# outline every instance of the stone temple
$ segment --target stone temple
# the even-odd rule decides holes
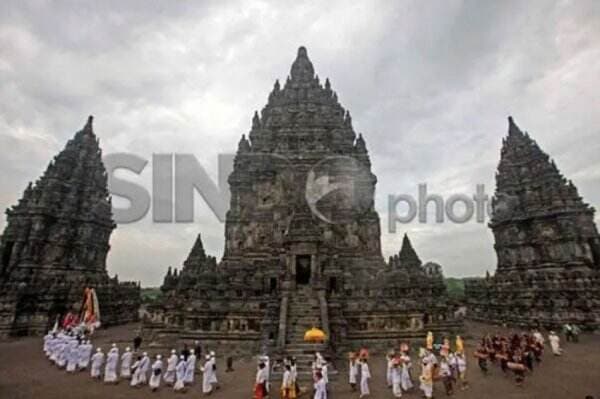
[[[323,84],[316,75],[305,48],[301,47],[291,68],[291,73],[283,85],[276,81],[264,108],[253,116],[250,132],[240,140],[229,180],[231,199],[225,225],[225,249],[221,261],[206,255],[199,236],[180,272],[169,270],[163,284],[164,301],[151,309],[143,328],[152,341],[170,343],[198,339],[211,348],[255,354],[259,351],[303,357],[317,349],[333,354],[367,345],[374,350],[397,346],[400,339],[422,338],[430,330],[439,333],[453,331],[459,327],[448,306],[441,268],[433,263],[423,267],[407,236],[399,254],[384,262],[380,244],[380,219],[374,208],[376,177],[372,172],[365,139],[354,131],[350,114],[341,105],[327,78]],[[322,328],[329,338],[325,345],[315,345],[303,343],[304,331],[314,326]]]
[[[95,288],[99,299],[101,324],[108,325],[125,323],[137,320],[140,301],[140,289],[137,283],[119,282],[117,277],[109,278],[106,268],[106,260],[111,232],[116,227],[112,219],[110,198],[107,187],[107,174],[102,161],[98,140],[92,130],[92,116],[85,126],[50,163],[42,177],[33,184],[29,184],[18,204],[6,210],[7,224],[0,241],[0,337],[45,333],[54,324],[56,317],[62,315],[71,310],[78,311],[86,287]]]
[[[569,322],[595,329],[600,325],[600,239],[594,220],[594,209],[584,202],[572,182],[565,179],[555,164],[530,136],[519,129],[510,117],[508,137],[504,139],[496,179],[497,183],[493,215],[490,225],[495,238],[495,248],[497,255],[497,270],[493,277],[468,280],[465,285],[470,317],[480,320],[522,326],[540,323],[551,328]]]

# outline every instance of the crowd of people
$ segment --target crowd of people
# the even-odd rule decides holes
[[[526,333],[507,335],[487,335],[481,339],[475,351],[475,356],[477,359],[480,370],[486,375],[489,371],[488,362],[492,364],[498,364],[504,374],[514,373],[516,385],[522,385],[528,372],[533,373],[535,366],[541,364],[545,346],[545,339],[539,330],[535,329],[530,332]],[[550,331],[548,337],[551,350],[554,356],[559,356],[563,353],[560,344],[560,337],[554,331]]]
[[[197,357],[201,355],[202,349],[197,341],[195,350],[185,347],[178,353],[174,348],[164,360],[162,354],[155,354],[153,361],[147,352],[140,352],[141,337],[135,337],[133,351],[127,346],[123,352],[113,343],[106,353],[100,346],[95,349],[85,330],[70,327],[49,332],[44,338],[43,351],[50,361],[68,373],[89,370],[90,376],[107,384],[115,384],[126,379],[131,387],[147,386],[154,391],[160,388],[162,384],[178,392],[183,392],[194,383],[197,370]],[[430,331],[427,336],[425,344],[415,355],[416,370],[408,343],[402,343],[398,349],[387,353],[386,382],[392,397],[400,398],[403,394],[414,390],[417,382],[424,398],[433,398],[435,381],[441,381],[447,396],[453,395],[456,386],[463,390],[469,387],[466,377],[467,365],[467,356],[462,338],[457,335],[453,349],[447,336],[436,344]],[[522,384],[527,376],[541,363],[547,340],[538,329],[529,332],[506,335],[496,334],[486,334],[477,344],[472,354],[483,374],[490,373],[490,365],[497,365],[505,375],[514,375],[517,386]],[[254,399],[273,397],[271,389],[271,374],[274,368],[281,367],[282,377],[279,393],[282,399],[295,399],[305,392],[298,383],[298,366],[295,358],[285,358],[273,366],[268,355],[258,356],[256,377],[253,391]],[[371,375],[368,349],[364,348],[348,354],[348,381],[352,391],[358,393],[360,399],[369,396]],[[311,396],[315,399],[326,399],[330,391],[329,382],[330,361],[316,351],[311,366],[313,383]],[[207,395],[219,388],[218,384],[215,353],[210,350],[198,372],[202,373],[201,391]],[[560,338],[554,331],[550,331],[547,338],[552,354],[559,357],[562,353]],[[578,331],[576,327],[568,325],[563,330],[567,340],[576,342]],[[232,361],[228,359],[228,371],[232,371]],[[416,382],[412,375],[418,372]]]
[[[131,387],[140,388],[147,385],[152,391],[158,390],[162,384],[178,392],[184,392],[189,386],[194,384],[197,365],[197,354],[201,355],[201,349],[198,344],[196,350],[184,347],[179,354],[175,349],[171,350],[169,357],[164,360],[162,354],[155,354],[153,361],[147,352],[138,352],[142,340],[138,336],[134,341],[134,352],[128,347],[122,352],[114,342],[106,353],[101,347],[97,347],[95,352],[91,341],[83,329],[68,328],[49,332],[44,338],[43,350],[48,359],[59,368],[71,373],[89,370],[91,378],[100,380],[107,384],[116,384],[126,379]],[[215,352],[211,351],[205,355],[205,361],[199,370],[202,374],[202,392],[207,395],[219,388],[217,376],[216,357]]]

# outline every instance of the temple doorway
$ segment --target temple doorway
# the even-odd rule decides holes
[[[311,275],[311,255],[296,255],[296,284],[301,285],[305,285],[309,284]]]

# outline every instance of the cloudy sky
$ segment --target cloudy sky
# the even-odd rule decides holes
[[[127,151],[150,160],[153,153],[193,153],[216,180],[217,154],[233,152],[241,135],[248,132],[254,110],[263,108],[275,79],[285,79],[298,46],[305,45],[320,78],[329,77],[343,106],[351,111],[355,130],[365,137],[378,180],[377,201],[383,231],[387,231],[387,197],[391,194],[417,194],[417,184],[427,183],[430,194],[475,193],[475,184],[482,183],[491,195],[502,137],[506,134],[508,114],[552,156],[566,176],[574,180],[584,198],[594,206],[600,201],[600,3],[592,1],[470,1],[304,2],[114,1],[98,2],[3,1],[0,6],[0,140],[1,209],[16,203],[28,181],[37,179],[52,157],[93,113],[104,154]],[[210,254],[221,256],[224,243],[223,226],[198,197],[194,224],[153,224],[150,215],[138,223],[120,225],[112,236],[108,270],[122,279],[141,280],[144,285],[159,285],[168,266],[180,266],[199,231]],[[403,232],[408,232],[421,258],[441,263],[447,276],[479,275],[496,267],[492,235],[484,223],[437,223],[399,225],[396,233],[381,236],[385,256],[398,252]],[[150,189],[151,162],[141,175],[127,178]]]

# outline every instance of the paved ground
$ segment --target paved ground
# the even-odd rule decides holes
[[[159,392],[151,393],[148,388],[132,389],[124,382],[116,386],[107,386],[90,378],[88,372],[71,375],[52,366],[41,353],[41,338],[27,338],[22,340],[0,343],[0,399],[74,399],[119,398],[135,399],[148,398],[201,397],[200,386],[196,385],[184,394],[178,394],[167,388],[162,388]],[[454,398],[475,399],[584,399],[586,395],[593,395],[595,399],[600,399],[600,335],[584,335],[579,344],[567,344],[564,357],[556,358],[546,353],[541,365],[527,380],[523,388],[516,387],[512,378],[504,377],[498,368],[492,367],[491,374],[485,377],[481,375],[472,357],[468,374],[471,386],[469,390],[456,392]],[[223,388],[211,396],[216,399],[250,399],[255,367],[252,361],[240,360],[235,363],[236,372],[230,373],[222,372],[225,368],[222,362],[218,364],[219,376]],[[384,383],[384,371],[385,363],[382,358],[373,358],[371,362],[373,378],[371,382],[372,398],[393,398]],[[123,347],[130,342],[133,336],[134,326],[125,326],[98,332],[95,342],[107,346],[115,340]],[[346,372],[342,370],[338,380],[333,383],[330,398],[358,398],[358,394],[352,393],[346,383]],[[468,331],[476,337],[486,331],[498,332],[498,328],[488,328],[482,325],[468,325]],[[446,397],[441,384],[436,386],[436,399]],[[421,398],[420,391],[404,394],[404,398]],[[467,349],[473,344],[469,339]]]

